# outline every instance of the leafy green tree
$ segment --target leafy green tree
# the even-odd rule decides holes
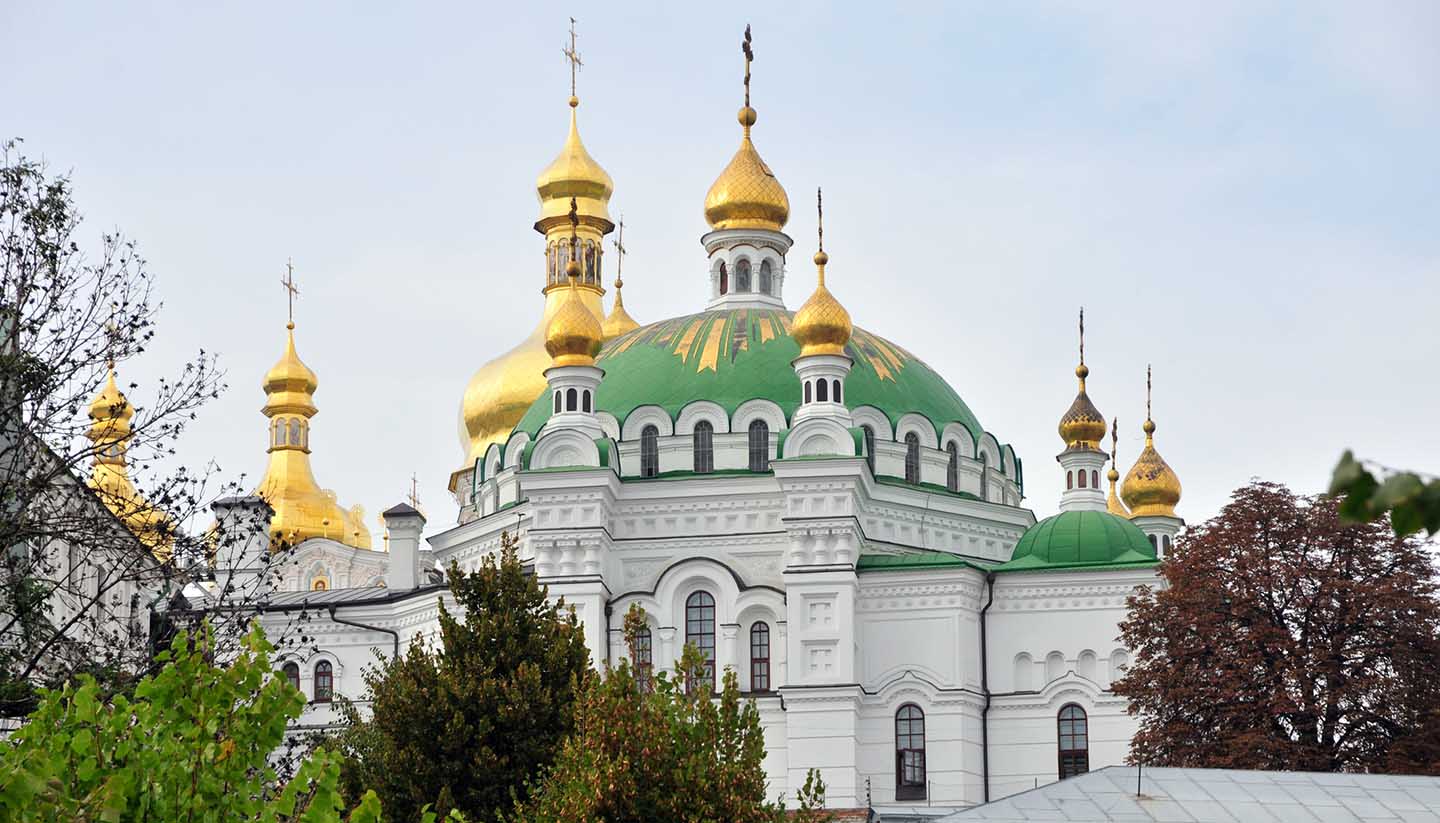
[[[1440,533],[1440,478],[1425,479],[1415,472],[1389,471],[1381,481],[1347,450],[1333,471],[1329,494],[1341,497],[1339,512],[1348,520],[1359,522],[1375,521],[1387,515],[1397,536],[1405,537],[1424,530],[1430,537]]]
[[[766,801],[763,734],[754,702],[742,700],[734,671],[726,671],[718,700],[713,697],[700,652],[687,644],[675,673],[638,677],[629,660],[589,683],[578,712],[576,732],[566,743],[550,772],[532,786],[532,798],[516,808],[512,819],[518,823],[630,823],[722,821],[729,823],[773,823],[784,817],[783,804]],[[802,819],[821,820],[824,788],[817,773],[812,772],[800,797]],[[635,631],[643,624],[643,611],[634,606],[624,620],[633,655]]]
[[[227,667],[213,665],[214,637],[206,625],[197,634],[177,634],[169,650],[159,656],[164,668],[137,683],[133,700],[121,695],[105,700],[95,680],[86,674],[60,690],[44,692],[37,710],[0,750],[0,819],[35,821],[263,821],[267,823],[341,821],[340,756],[317,749],[282,786],[267,759],[283,740],[287,723],[300,715],[305,698],[282,678],[274,676],[269,659],[271,649],[260,629],[254,628],[241,645],[238,657]],[[349,819],[353,823],[379,823],[379,805],[374,793],[367,793]]]
[[[338,739],[347,758],[343,781],[352,798],[365,788],[373,788],[395,819],[412,820],[427,803],[443,814],[458,808],[473,820],[488,820],[526,796],[528,782],[551,763],[574,724],[575,708],[584,683],[594,674],[580,625],[568,606],[547,601],[546,591],[517,561],[515,539],[506,533],[498,559],[488,557],[477,572],[466,574],[453,565],[450,570],[451,592],[464,611],[463,621],[441,606],[439,644],[415,643],[398,659],[384,661],[366,670],[365,679],[372,702],[369,717],[362,719],[354,706],[345,707],[350,726]]]

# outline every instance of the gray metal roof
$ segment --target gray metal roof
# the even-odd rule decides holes
[[[1328,823],[1440,823],[1440,777],[1144,767],[1138,797],[1136,768],[1112,766],[943,817],[944,823],[975,821],[1070,821],[1081,823]]]
[[[266,610],[328,609],[331,605],[339,606],[395,602],[416,596],[427,595],[447,589],[446,583],[433,581],[414,589],[400,590],[377,587],[342,588],[319,591],[298,591],[274,592],[265,596],[259,604],[252,601],[245,603],[238,608],[249,609],[259,606]],[[212,598],[208,597],[203,600],[196,599],[192,604],[192,608],[201,609],[218,607]]]

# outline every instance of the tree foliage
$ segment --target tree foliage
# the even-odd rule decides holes
[[[1351,521],[1369,522],[1388,516],[1396,534],[1403,537],[1424,531],[1432,537],[1440,532],[1440,477],[1426,480],[1415,472],[1391,471],[1380,480],[1347,450],[1333,471],[1329,494],[1340,497],[1339,510],[1342,516]]]
[[[354,792],[373,787],[396,819],[412,819],[426,803],[444,813],[457,807],[473,820],[488,820],[525,797],[527,783],[549,764],[574,726],[574,714],[581,688],[593,672],[581,628],[572,611],[562,603],[547,602],[545,589],[519,564],[514,537],[505,534],[499,558],[487,558],[479,570],[468,575],[452,565],[450,575],[452,595],[465,611],[462,621],[440,605],[438,644],[413,643],[400,658],[369,667],[364,677],[372,700],[369,719],[362,719],[352,705],[347,711],[351,727],[339,739],[346,754],[345,785]]]
[[[103,234],[92,254],[85,251],[70,180],[21,155],[14,141],[0,146],[0,548],[0,714],[18,717],[34,707],[33,685],[55,685],[84,670],[113,686],[142,672],[152,651],[147,645],[147,608],[155,604],[175,564],[159,560],[112,514],[149,516],[133,501],[88,485],[82,480],[103,444],[85,439],[88,406],[101,387],[113,361],[124,377],[124,363],[145,351],[153,338],[158,308],[151,275],[133,243],[116,234]],[[202,556],[202,540],[174,532],[173,526],[206,507],[208,473],[163,465],[195,411],[224,388],[212,356],[201,350],[175,374],[146,388],[121,380],[135,414],[123,443],[129,472],[146,502],[165,514],[150,519],[157,532],[146,536],[180,558]]]
[[[181,633],[160,657],[164,668],[137,683],[133,701],[120,694],[106,701],[95,679],[85,676],[59,690],[44,693],[38,709],[0,750],[0,819],[36,821],[188,821],[340,821],[342,817],[339,756],[318,749],[288,782],[280,785],[267,759],[281,742],[288,722],[300,717],[304,696],[270,670],[269,645],[257,627],[247,636],[236,659],[225,668],[212,664],[213,638],[207,627],[195,634]],[[356,823],[379,823],[379,804],[370,792],[348,819]]]
[[[1136,660],[1115,688],[1142,719],[1131,750],[1133,759],[1154,765],[1326,771],[1369,770],[1440,773],[1440,621],[1436,570],[1419,540],[1396,536],[1385,523],[1350,523],[1341,519],[1335,498],[1297,496],[1282,485],[1257,482],[1237,490],[1218,516],[1186,534],[1160,568],[1167,586],[1135,593],[1120,631]]]
[[[719,699],[714,699],[700,652],[688,644],[674,672],[638,678],[630,660],[624,660],[604,678],[590,681],[579,708],[575,733],[565,744],[551,770],[532,787],[532,798],[515,809],[512,820],[528,823],[634,823],[708,821],[777,821],[784,818],[783,805],[766,801],[763,731],[753,702],[742,700],[734,670],[725,673]],[[803,818],[818,819],[823,802],[824,784],[813,771],[799,797]],[[643,625],[643,612],[633,605],[624,622],[633,653],[635,631]]]

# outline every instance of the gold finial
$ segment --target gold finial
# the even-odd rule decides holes
[[[619,290],[623,287],[622,272],[624,255],[628,253],[623,244],[623,232],[624,226],[623,211],[617,224],[617,233],[612,243],[617,253],[616,262],[616,279],[615,284],[617,291],[617,301],[619,297]]]
[[[1077,377],[1079,378],[1081,391],[1085,391],[1085,380],[1089,372],[1088,366],[1085,365],[1084,348],[1084,311],[1082,306],[1079,312],[1079,363],[1076,370]]]
[[[418,511],[420,508],[420,501],[418,497],[418,478],[416,474],[412,472],[411,484],[411,488],[407,499],[410,506]]]
[[[1118,418],[1113,418],[1111,426],[1112,447],[1110,453],[1110,467],[1107,473],[1107,478],[1109,485],[1106,504],[1106,509],[1108,513],[1122,517],[1129,517],[1130,513],[1117,495],[1117,482],[1120,476],[1117,468],[1118,454]]]
[[[817,187],[817,231],[819,247],[813,259],[817,267],[817,288],[792,318],[791,335],[801,347],[800,356],[821,355],[842,355],[853,333],[853,325],[848,312],[827,288],[825,280],[825,266],[828,262],[828,255],[823,249],[823,199],[821,190]]]
[[[609,340],[639,328],[640,324],[629,315],[624,306],[623,297],[621,271],[624,257],[628,252],[623,243],[623,234],[624,222],[622,214],[618,223],[616,236],[612,241],[617,257],[616,264],[615,301],[612,309],[602,325],[604,339]]]
[[[1156,428],[1152,418],[1151,409],[1152,381],[1152,368],[1150,364],[1147,364],[1146,395],[1146,419],[1143,425],[1143,429],[1146,435],[1147,445],[1153,441],[1153,434]]]
[[[571,88],[570,107],[578,106],[576,79],[577,71],[584,66],[576,47],[577,34],[575,30],[576,18],[570,17],[570,26],[569,33],[570,41],[568,46],[562,48],[562,52],[570,64]]]
[[[751,64],[754,58],[750,28],[747,24],[742,45],[745,65],[744,84],[744,104],[737,114],[743,129],[741,145],[729,163],[707,192],[704,208],[706,219],[712,229],[759,229],[780,232],[790,216],[788,196],[772,171],[759,155],[751,140],[751,129],[757,120],[757,114],[750,104]]]
[[[576,286],[581,272],[579,260],[578,227],[579,223],[578,212],[578,200],[572,196],[570,203],[570,209],[568,215],[571,228],[571,255],[566,267],[566,274],[569,279],[572,289]]]
[[[817,187],[817,239],[818,247],[817,252],[813,259],[817,266],[817,273],[819,285],[823,287],[825,283],[825,274],[824,267],[828,262],[828,255],[823,248],[823,196],[821,187]]]
[[[1079,341],[1080,361],[1075,370],[1079,385],[1077,395],[1058,425],[1058,432],[1068,449],[1078,448],[1098,451],[1106,431],[1106,424],[1098,410],[1088,396],[1086,385],[1089,370],[1084,361],[1084,314],[1082,306],[1079,316]]]
[[[293,276],[293,260],[287,258],[287,270],[286,277],[281,281],[287,293],[287,314],[288,318],[287,327],[293,330],[294,326],[293,317],[293,304],[294,300],[299,294],[299,290],[295,283]]]
[[[744,76],[744,105],[747,110],[750,106],[750,91],[751,73],[750,69],[754,56],[752,45],[751,26],[747,23],[742,44],[742,52],[744,56],[745,67]]]

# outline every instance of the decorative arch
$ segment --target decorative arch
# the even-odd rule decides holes
[[[711,401],[697,400],[686,404],[681,410],[675,421],[674,434],[681,436],[692,434],[695,426],[701,419],[711,423],[714,434],[724,434],[730,432],[730,421],[723,407]]]
[[[849,430],[836,421],[826,418],[811,418],[802,421],[790,431],[784,442],[784,457],[843,456],[854,456],[856,451],[854,439]]]
[[[1109,677],[1111,684],[1123,678],[1130,664],[1130,656],[1128,650],[1121,648],[1116,648],[1110,655],[1109,659],[1110,667]]]
[[[975,459],[976,454],[974,441],[969,431],[964,426],[957,422],[951,422],[944,427],[941,434],[941,444],[955,442],[959,449],[960,456],[969,459]]]
[[[544,432],[536,444],[531,456],[530,469],[544,469],[568,467],[596,467],[600,465],[599,452],[593,439],[582,432],[574,429],[560,429]]]
[[[504,467],[509,468],[521,468],[525,446],[533,440],[528,432],[521,430],[513,433],[507,442],[504,451]]]
[[[780,406],[772,401],[762,398],[755,398],[741,403],[736,409],[731,419],[732,430],[737,432],[748,431],[749,424],[756,419],[764,420],[770,428],[772,434],[781,432],[787,428],[786,418]]]
[[[861,406],[852,410],[851,415],[856,426],[869,426],[874,433],[877,441],[895,441],[895,430],[892,426],[888,417],[882,411],[872,406]]]
[[[1077,675],[1093,682],[1100,682],[1097,676],[1098,660],[1096,653],[1093,650],[1087,649],[1080,652],[1077,657],[1076,670]]]
[[[493,479],[499,472],[502,466],[502,449],[498,443],[492,443],[487,449],[483,461],[483,480]]]
[[[895,428],[895,439],[902,442],[905,435],[912,432],[918,434],[920,446],[931,449],[938,449],[938,438],[933,424],[924,416],[914,413],[907,413],[900,418]]]
[[[1013,449],[1008,443],[1002,447],[1002,462],[1000,466],[1002,473],[1013,482],[1016,478],[1015,454]]]
[[[1013,690],[1018,691],[1030,691],[1034,689],[1033,681],[1035,670],[1035,663],[1029,654],[1023,652],[1016,655],[1014,662],[1014,677]]]
[[[999,443],[993,435],[989,432],[985,432],[980,436],[979,446],[977,450],[977,460],[978,458],[978,452],[982,451],[987,455],[989,466],[996,467],[1002,465],[1001,450]]]
[[[606,436],[616,440],[621,439],[620,433],[621,431],[619,422],[615,416],[609,412],[603,411],[596,411],[596,417],[602,428]]]
[[[1052,651],[1047,655],[1045,664],[1046,682],[1048,683],[1056,681],[1063,677],[1067,671],[1066,659],[1063,653],[1056,651]]]
[[[657,428],[660,437],[672,436],[675,432],[673,422],[669,414],[661,406],[651,405],[644,405],[636,408],[629,413],[621,424],[622,441],[638,441],[642,430],[647,425],[653,425]]]

